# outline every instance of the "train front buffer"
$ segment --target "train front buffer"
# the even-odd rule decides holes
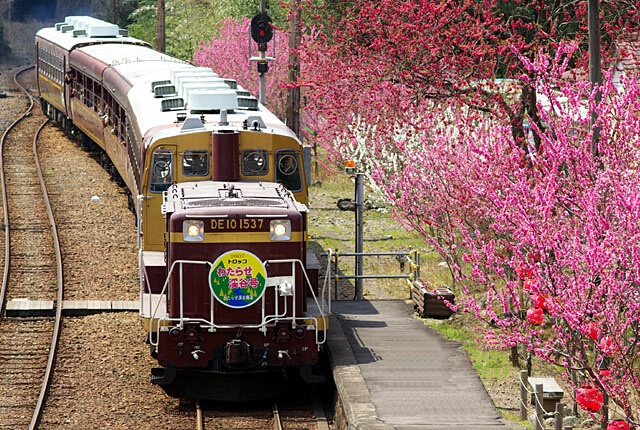
[[[173,185],[166,193],[164,208],[167,219],[167,260],[168,264],[167,301],[168,316],[156,325],[156,334],[150,338],[155,343],[159,365],[178,368],[204,368],[210,371],[224,373],[248,372],[316,364],[320,346],[324,342],[326,317],[320,310],[305,270],[306,207],[295,202],[283,186],[270,183],[233,183],[211,182]]]

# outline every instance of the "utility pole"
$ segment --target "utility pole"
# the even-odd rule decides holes
[[[600,85],[602,84],[601,69],[601,42],[599,12],[599,0],[589,0],[588,7],[588,22],[589,44],[589,75],[592,88],[598,87],[595,97],[596,105],[600,104],[601,98],[601,94]],[[597,157],[598,153],[597,145],[599,140],[600,132],[600,127],[594,127],[597,120],[597,112],[592,111],[590,123],[593,128],[591,144],[591,154]]]
[[[288,89],[288,93],[287,114],[286,118],[287,126],[301,139],[299,120],[300,100],[300,87],[297,85],[299,77],[300,65],[299,57],[297,53],[299,42],[298,28],[300,8],[299,7],[299,0],[291,0],[291,8],[292,16],[290,28],[289,49],[290,47],[289,62],[289,82],[294,85]]]
[[[165,52],[165,0],[157,0],[157,50],[161,52]]]

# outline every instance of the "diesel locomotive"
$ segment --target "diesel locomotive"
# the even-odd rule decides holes
[[[232,79],[222,78],[208,68],[201,68],[154,50],[148,43],[131,37],[116,25],[87,16],[69,16],[63,22],[37,32],[35,40],[37,81],[43,112],[85,148],[100,152],[103,165],[128,190],[129,204],[136,217],[140,278],[140,317],[157,367],[151,369],[150,380],[171,395],[224,400],[249,400],[277,394],[283,376],[300,375],[307,381],[319,378],[314,372],[326,338],[330,293],[318,289],[318,261],[308,247],[308,177],[310,154],[289,128]]]

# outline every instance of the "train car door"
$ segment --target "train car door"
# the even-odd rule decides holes
[[[82,78],[78,76],[76,70],[72,69],[66,64],[65,65],[64,85],[63,90],[64,102],[66,109],[66,113],[67,117],[72,119],[74,118],[73,111],[73,105],[74,99],[77,94],[80,83],[78,79]]]
[[[167,190],[174,181],[176,177],[176,146],[170,145],[161,145],[154,149],[151,155],[149,166],[146,170],[144,177],[147,181],[146,186],[143,213],[144,249],[151,251],[164,251],[164,236],[165,226],[164,217],[161,211],[161,207],[163,200],[163,192]]]

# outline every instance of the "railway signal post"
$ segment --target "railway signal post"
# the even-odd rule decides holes
[[[262,12],[254,16],[252,19],[250,27],[250,35],[254,42],[258,44],[258,49],[260,53],[259,57],[250,56],[250,61],[257,61],[257,70],[260,76],[260,90],[259,99],[260,103],[265,104],[266,78],[266,74],[268,71],[268,61],[272,61],[276,58],[266,56],[267,44],[273,39],[273,30],[271,18],[264,12],[264,3],[263,5]],[[274,43],[274,53],[275,51],[275,41]]]

